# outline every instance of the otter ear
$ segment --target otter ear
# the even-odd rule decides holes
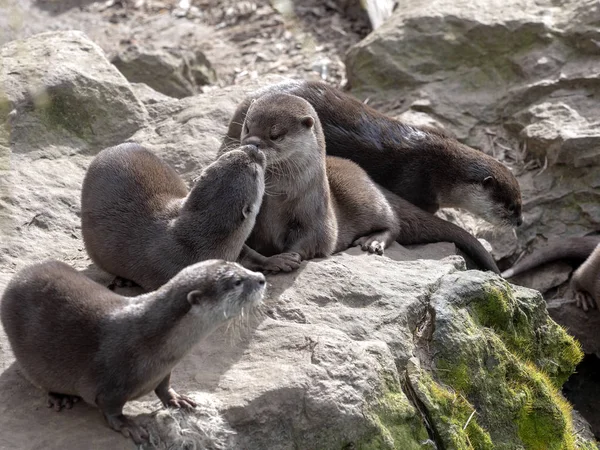
[[[310,116],[305,116],[301,118],[301,123],[308,128],[311,128],[314,124],[314,119]]]
[[[490,188],[494,184],[495,180],[493,176],[488,176],[484,178],[482,184],[484,187],[485,188]]]
[[[242,212],[244,218],[247,218],[252,212],[252,206],[250,205],[245,205]]]
[[[187,295],[187,299],[191,306],[192,305],[196,305],[200,303],[200,299],[202,296],[202,291],[198,290],[190,291]]]

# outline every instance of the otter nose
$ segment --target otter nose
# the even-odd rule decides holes
[[[253,145],[257,147],[258,148],[260,148],[262,142],[258,137],[254,136],[249,136],[251,137],[246,136],[242,141],[242,145]]]
[[[246,145],[243,149],[252,159],[254,161],[262,165],[266,164],[266,158],[263,152],[259,150],[257,146],[252,144],[250,145]]]
[[[522,215],[517,218],[516,223],[517,227],[521,226],[523,223],[523,217]]]

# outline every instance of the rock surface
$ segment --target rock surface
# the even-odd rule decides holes
[[[581,448],[588,439],[584,431],[574,428],[570,410],[557,391],[582,355],[576,345],[548,316],[542,298],[532,290],[511,287],[495,275],[467,270],[451,244],[439,244],[408,249],[396,245],[383,258],[354,250],[323,260],[304,263],[296,273],[269,277],[268,295],[260,315],[231,330],[219,330],[175,367],[173,386],[196,397],[201,407],[192,414],[164,411],[152,395],[128,404],[125,411],[147,425],[157,448],[313,449],[318,448],[466,448],[468,441],[490,449],[493,442],[513,448],[532,442],[562,442],[566,448]],[[10,144],[4,148],[10,179],[2,188],[2,233],[9,238],[0,242],[0,294],[12,273],[35,261],[48,258],[63,259],[102,284],[112,278],[89,263],[81,242],[79,191],[85,169],[98,149],[98,135],[76,135],[63,120],[48,126],[38,118],[45,105],[34,104],[23,116],[35,131],[36,140],[14,131],[11,115]],[[176,101],[141,85],[131,86],[82,33],[46,34],[43,39],[58,51],[84,52],[101,78],[85,78],[89,66],[66,66],[63,96],[90,100],[70,103],[69,114],[79,115],[90,103],[100,110],[115,108],[122,118],[136,118],[128,124],[98,127],[107,143],[127,138],[145,143],[190,181],[214,156],[237,101],[256,85],[226,88]],[[21,377],[4,334],[0,331],[0,430],[0,448],[82,448],[134,448],[132,443],[107,428],[97,410],[81,404],[59,414],[45,409],[44,395]],[[28,54],[44,47],[39,37],[8,44]],[[4,71],[0,85],[16,79],[20,91],[27,91],[33,80]],[[81,88],[84,79],[99,92],[117,85],[116,92],[97,99]],[[9,92],[2,122],[23,99]],[[40,61],[21,58],[19,74],[33,72]],[[50,87],[60,83],[60,74],[47,78]],[[49,74],[55,73],[51,59],[47,60]],[[508,423],[505,418],[516,415],[519,420]],[[117,120],[117,115],[100,119]]]

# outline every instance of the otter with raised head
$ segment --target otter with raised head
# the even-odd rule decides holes
[[[27,267],[15,275],[7,285],[0,304],[0,317],[11,347],[23,374],[29,381],[49,393],[49,405],[58,410],[80,398],[89,404],[99,408],[111,428],[133,438],[139,444],[148,437],[146,431],[122,413],[124,404],[153,390],[165,406],[189,408],[196,406],[192,400],[174,391],[170,384],[171,370],[195,345],[224,323],[259,304],[265,292],[265,275],[247,270],[238,264],[219,260],[207,260],[187,267],[156,291],[131,298],[120,296],[61,262],[47,261]]]
[[[434,214],[440,207],[453,207],[462,208],[494,224],[506,226],[519,226],[522,222],[522,205],[520,189],[517,180],[507,167],[492,157],[465,145],[435,129],[408,125],[388,117],[345,93],[323,82],[314,82],[290,80],[262,88],[251,94],[239,105],[231,121],[221,150],[239,142],[244,119],[252,101],[270,93],[285,93],[303,98],[313,106],[321,121],[326,142],[327,154],[350,159],[363,168],[374,181],[415,205]]]
[[[91,163],[84,178],[81,199],[83,240],[89,256],[99,267],[112,274],[134,282],[147,290],[157,289],[185,267],[196,262],[208,259],[222,259],[234,261],[239,257],[244,243],[252,229],[263,198],[265,157],[255,146],[245,146],[223,155],[203,170],[190,191],[172,167],[141,145],[128,143],[102,150]],[[297,255],[283,255],[287,266],[276,260],[277,266],[289,271],[299,266]],[[262,259],[251,268],[270,268],[271,259]]]
[[[594,301],[600,303],[600,235],[586,236],[552,240],[545,246],[524,257],[509,269],[502,273],[503,278],[510,278],[542,265],[563,259],[575,261],[584,261],[582,265],[574,272],[571,281],[571,287],[577,301],[577,305],[587,311],[589,307],[595,307]]]
[[[273,93],[263,95],[252,103],[246,114],[241,135],[241,143],[257,145],[267,156],[267,167],[265,172],[266,194],[254,228],[247,242],[248,246],[260,254],[268,255],[283,252],[296,252],[304,259],[324,257],[356,245],[369,252],[381,254],[390,243],[412,230],[410,226],[403,229],[404,218],[401,212],[406,208],[419,209],[375,183],[358,165],[347,159],[326,156],[325,143],[318,115],[307,100],[288,94]],[[494,261],[477,240],[464,231],[454,234],[475,261],[488,269],[497,271]],[[423,228],[424,242],[430,242],[439,230],[456,230],[461,228],[421,211],[409,217],[429,221]]]

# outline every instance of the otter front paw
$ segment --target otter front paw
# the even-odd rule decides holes
[[[360,246],[363,251],[368,251],[369,253],[373,253],[379,255],[383,255],[384,253],[385,244],[383,241],[379,240],[378,236],[365,236],[358,239],[353,242],[353,246]]]
[[[167,407],[179,408],[186,409],[194,409],[197,405],[195,401],[188,397],[177,393],[172,388],[169,393],[169,398],[164,401],[163,399],[163,404]]]
[[[81,398],[77,396],[70,395],[51,392],[48,393],[47,406],[57,411],[61,411],[62,408],[71,409],[75,403],[77,403]]]
[[[586,313],[590,309],[596,309],[596,304],[594,298],[589,293],[584,291],[576,290],[575,292],[576,306],[583,309]]]
[[[142,444],[148,440],[148,433],[141,425],[137,424],[131,419],[128,418],[122,414],[117,415],[104,415],[110,428],[121,433],[127,438],[131,437],[134,442],[138,445]]]
[[[298,269],[302,260],[300,254],[293,252],[283,253],[269,257],[266,260],[263,264],[262,271],[267,274],[275,274],[281,272],[290,272]]]

